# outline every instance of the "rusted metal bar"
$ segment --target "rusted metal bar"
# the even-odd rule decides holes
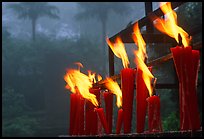
[[[153,11],[152,2],[145,2],[145,15],[148,16],[148,14],[152,12]],[[147,24],[146,25],[146,29],[147,33],[153,33],[154,30],[153,25],[151,21],[152,20],[148,20]]]
[[[109,56],[109,76],[113,76],[114,74],[114,54],[110,47],[108,48]]]
[[[173,58],[172,53],[171,53],[169,54],[168,54],[159,58],[149,62],[148,64],[147,62],[147,66],[154,66],[165,62]],[[202,42],[198,42],[194,44],[193,43],[192,49],[198,50],[202,48]]]
[[[156,15],[157,16],[162,16],[163,14],[163,13],[159,7],[158,9],[148,14],[148,16],[143,17],[143,18],[124,29],[116,34],[114,36],[110,37],[110,41],[114,42],[115,38],[119,36],[121,37],[124,43],[126,43],[125,41],[125,37],[128,40],[132,39],[133,27],[136,23],[137,22],[139,23],[139,28],[140,28],[146,25],[148,22],[151,16],[151,18]],[[172,5],[172,9],[174,9],[179,6],[183,4],[184,3],[186,2],[173,2],[171,3]]]

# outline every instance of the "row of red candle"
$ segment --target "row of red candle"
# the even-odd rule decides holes
[[[99,119],[100,119],[103,126],[107,134],[111,133],[112,125],[112,104],[113,98],[111,93],[107,92],[105,93],[104,94],[104,98],[106,102],[106,118],[104,114],[103,108],[96,108],[91,102],[87,101],[84,103],[85,101],[79,93],[73,94],[73,92],[70,96],[70,127],[69,129],[70,135],[85,135],[83,134],[90,135],[97,135],[99,130],[98,127],[98,123]],[[95,94],[98,102],[100,107],[100,89],[98,88],[96,89],[90,89],[90,93]],[[85,107],[85,120],[84,117],[84,105]],[[85,122],[85,126],[84,124]]]
[[[106,118],[103,117],[102,109],[97,109],[91,102],[87,101],[86,102],[86,120],[85,131],[83,130],[84,128],[83,114],[84,100],[78,96],[81,96],[77,94],[71,94],[71,103],[70,124],[70,135],[80,135],[84,134],[89,135],[94,135],[98,134],[98,128],[97,130],[98,124],[97,111],[98,113],[101,121],[106,133],[112,133],[112,115],[113,105],[112,107],[113,100],[113,96],[110,92],[106,92],[105,91],[104,96],[106,111]],[[124,123],[124,133],[130,133],[131,131],[132,113],[133,102],[134,90],[134,84],[135,72],[133,69],[127,68],[121,71],[122,86],[123,98],[123,109],[118,110],[118,119],[116,127],[116,133],[119,134],[121,129],[122,123]],[[140,70],[138,70],[137,77],[137,81],[139,84],[139,80],[141,80],[139,85],[137,83],[138,88],[137,89],[137,114],[137,132],[140,133],[144,131],[144,126],[146,107],[147,101],[146,103],[147,94],[147,90],[142,82],[141,74]],[[95,94],[100,105],[100,89],[90,89],[90,93],[91,93]],[[75,121],[74,127],[73,129],[73,121]],[[160,108],[157,110],[160,111]],[[81,108],[79,109],[77,107]],[[106,125],[107,123],[108,127]],[[74,129],[74,131],[71,130]],[[146,89],[146,94],[145,92]],[[77,117],[75,118],[72,117]]]

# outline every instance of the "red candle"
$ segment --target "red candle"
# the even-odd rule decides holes
[[[113,94],[109,92],[104,92],[103,95],[104,95],[105,107],[106,113],[106,117],[108,125],[110,132],[111,134],[112,132],[112,122],[113,108]]]
[[[78,131],[79,133],[77,134],[82,135],[84,135],[84,129],[85,131],[84,126],[84,113],[85,113],[84,109],[84,105],[85,99],[81,96],[80,95],[79,104],[79,111],[78,116],[79,114],[79,121],[78,119],[79,123],[78,125],[79,125]]]
[[[95,108],[95,109],[98,114],[99,118],[101,122],[101,124],[102,124],[106,134],[110,134],[110,132],[108,126],[107,121],[105,117],[105,115],[103,109],[104,108]]]
[[[141,69],[139,69],[137,70],[136,83],[136,131],[137,133],[141,133],[144,132],[145,122],[146,113],[147,107],[147,103],[146,99],[147,99],[149,95],[148,90],[145,84],[144,80],[142,76],[143,72]],[[149,67],[149,70],[152,71],[152,67]]]
[[[199,63],[199,51],[193,50],[192,50],[191,46],[185,47],[185,48],[177,46],[177,47],[171,49],[175,66],[179,80],[179,94],[180,100],[179,98],[180,104],[180,130],[188,130],[190,129],[195,130],[200,129],[200,119],[199,114],[197,97],[196,90],[196,85],[198,73]]]
[[[75,123],[74,123],[76,115],[77,100],[77,95],[72,93],[70,95],[70,119],[69,134],[72,135],[73,135],[74,129],[74,127]]]
[[[123,109],[122,108],[118,110],[118,114],[116,128],[116,134],[120,134],[121,129],[123,120]]]
[[[132,114],[133,103],[134,89],[134,79],[135,77],[134,70],[130,68],[123,68],[125,69],[121,70],[121,82],[122,96],[122,100],[123,104],[122,102],[123,111],[124,115],[123,113],[124,127],[124,133],[130,133],[131,131]]]
[[[95,107],[90,101],[86,101],[86,125],[85,123],[86,127],[86,135],[91,135],[89,134],[96,135],[98,132],[98,121],[97,114],[94,109]],[[95,89],[92,88],[88,91],[93,94],[96,95],[97,100],[99,103],[100,106],[100,90],[99,88]]]
[[[74,123],[74,129],[73,134],[76,135],[83,135],[84,133],[84,99],[80,94],[76,94],[76,100],[75,98],[76,102],[76,105],[75,110],[76,108],[76,113]]]
[[[160,98],[157,96],[155,95],[147,98],[148,108],[148,124],[149,132],[158,132],[162,131],[162,128],[160,114]]]

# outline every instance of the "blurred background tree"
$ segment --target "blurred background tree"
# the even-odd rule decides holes
[[[83,20],[87,20],[95,18],[100,21],[102,29],[102,36],[101,40],[102,40],[101,50],[103,51],[104,57],[104,66],[103,64],[104,69],[102,70],[106,71],[106,75],[108,73],[107,70],[107,66],[108,52],[108,48],[106,44],[106,40],[105,40],[107,36],[107,24],[108,18],[111,12],[114,12],[118,14],[125,15],[131,12],[131,8],[129,4],[130,3],[116,2],[118,3],[112,2],[78,2],[79,9],[82,10],[78,13],[77,13],[75,18],[80,21]],[[111,19],[112,21],[112,18]]]
[[[50,18],[57,19],[59,18],[58,13],[59,13],[59,9],[55,6],[47,4],[49,3],[47,2],[22,2],[15,4],[11,4],[7,6],[12,9],[17,14],[19,19],[27,19],[31,20],[32,28],[32,38],[34,42],[36,38],[36,23],[39,18],[45,16]]]

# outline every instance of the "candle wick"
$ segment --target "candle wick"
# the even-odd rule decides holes
[[[156,86],[157,78],[154,78],[153,83],[153,95],[156,95]]]

